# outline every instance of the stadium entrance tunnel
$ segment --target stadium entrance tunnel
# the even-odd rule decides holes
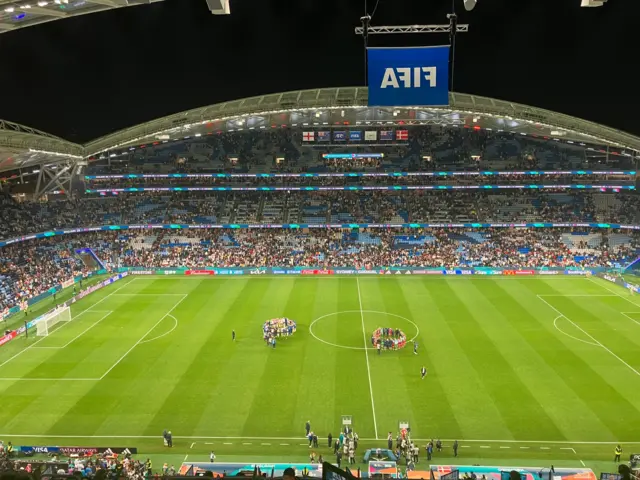
[[[355,350],[375,349],[371,342],[371,333],[381,327],[392,326],[405,332],[409,343],[419,336],[419,327],[415,322],[404,316],[392,313],[372,310],[346,310],[323,315],[313,320],[309,327],[309,332],[312,337],[325,345],[340,348]]]

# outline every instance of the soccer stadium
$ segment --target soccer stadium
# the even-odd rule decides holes
[[[82,477],[138,479],[163,476],[364,478],[574,480],[638,478],[640,455],[640,266],[640,201],[636,191],[640,138],[596,123],[536,107],[449,91],[447,105],[372,106],[366,86],[292,91],[239,99],[172,114],[80,144],[9,121],[0,121],[0,470],[2,478]],[[111,2],[87,2],[98,10]]]

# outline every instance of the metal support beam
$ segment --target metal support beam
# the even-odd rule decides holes
[[[421,25],[399,26],[380,26],[376,27],[370,26],[367,29],[368,34],[409,34],[432,33],[451,33],[451,27],[449,24],[443,25]],[[469,24],[458,24],[456,28],[456,33],[465,33],[469,31]],[[364,32],[364,27],[355,27],[355,33],[361,36]]]
[[[57,169],[55,170],[45,165],[41,165],[34,194],[36,200],[41,199],[39,198],[53,190],[61,190],[71,194],[72,180],[77,161],[67,161],[67,162],[56,164]]]

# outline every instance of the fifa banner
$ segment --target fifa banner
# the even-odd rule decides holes
[[[368,62],[368,106],[440,106],[449,104],[448,90],[449,86],[449,46],[437,46],[435,47],[375,48],[367,48]]]

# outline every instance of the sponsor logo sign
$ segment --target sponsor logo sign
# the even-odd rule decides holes
[[[586,275],[592,273],[589,269],[589,271],[585,270],[565,270],[564,274],[565,273],[567,275]]]
[[[155,271],[151,270],[136,270],[129,272],[134,275],[151,275],[155,274]]]
[[[266,269],[252,269],[249,271],[250,275],[261,275],[266,274]]]
[[[555,270],[542,270],[538,271],[539,276],[540,275],[556,275],[560,273],[559,271]]]
[[[215,271],[211,270],[187,270],[186,272],[185,270],[185,275],[215,275],[216,273]]]
[[[515,273],[515,275],[533,275],[535,274],[535,270],[517,270],[513,273]]]

